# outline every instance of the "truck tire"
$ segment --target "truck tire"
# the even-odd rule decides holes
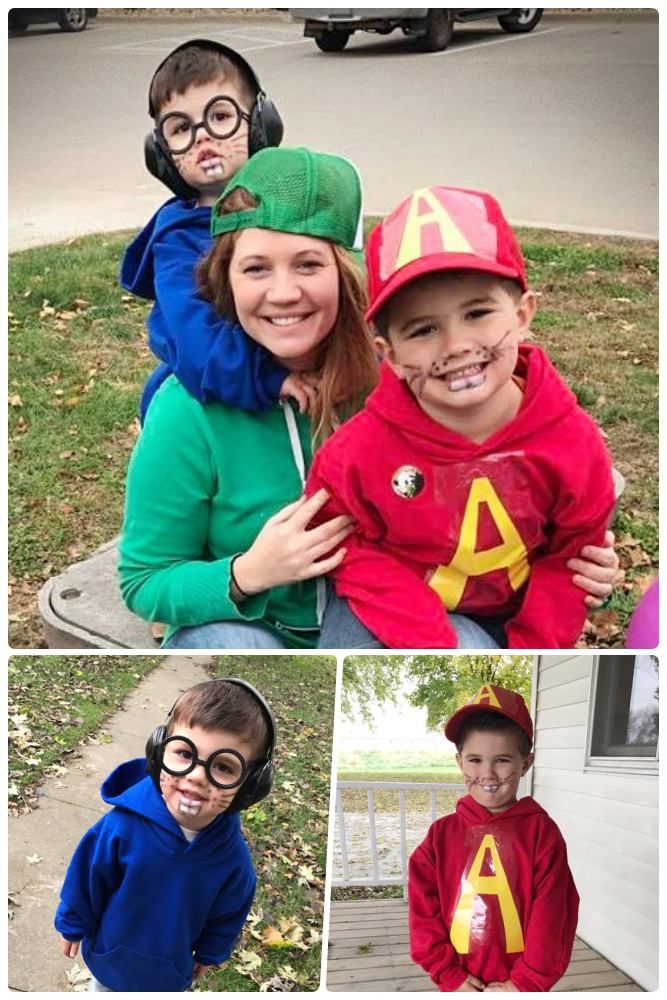
[[[448,9],[429,9],[425,22],[425,30],[418,38],[418,45],[421,50],[429,52],[443,51],[450,43],[453,33],[454,24],[452,10]]]
[[[83,8],[74,8],[70,9],[62,9],[58,22],[61,29],[66,32],[78,32],[82,31],[86,28],[88,21],[88,16],[87,9]]]
[[[338,52],[344,49],[350,37],[350,33],[342,30],[333,30],[321,34],[315,37],[315,42],[319,49],[324,52]]]
[[[526,33],[532,31],[542,18],[543,13],[543,9],[515,9],[512,13],[498,18],[500,26],[506,33]]]

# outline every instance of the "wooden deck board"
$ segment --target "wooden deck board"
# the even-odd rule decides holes
[[[326,987],[332,991],[368,992],[437,992],[437,988],[410,958],[406,903],[399,899],[331,902]],[[584,991],[643,992],[641,988],[608,960],[577,938],[574,945],[572,960],[565,975],[554,987],[554,991]]]

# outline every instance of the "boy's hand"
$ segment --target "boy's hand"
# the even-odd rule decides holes
[[[623,571],[619,569],[619,559],[614,547],[615,537],[611,531],[607,531],[605,537],[603,546],[584,546],[578,557],[568,560],[567,567],[574,573],[573,583],[581,589],[588,591],[584,601],[588,607],[595,608],[600,607],[611,594],[614,587],[622,582],[624,576]]]
[[[247,597],[280,585],[291,584],[323,575],[334,569],[344,558],[345,550],[338,547],[353,529],[353,521],[348,515],[339,515],[309,530],[308,525],[329,499],[327,492],[322,489],[307,499],[303,497],[285,507],[267,521],[248,551],[234,559],[233,574],[239,588]],[[323,558],[335,548],[334,554]]]
[[[487,985],[484,989],[485,992],[520,992],[514,984],[509,980],[502,982],[493,982]]]
[[[287,376],[280,389],[280,399],[291,397],[296,401],[300,413],[304,414],[312,407],[319,391],[321,376],[311,373],[294,372]]]
[[[61,937],[61,948],[64,955],[70,958],[75,958],[79,952],[80,942],[72,942],[67,940],[63,937]]]
[[[216,966],[210,965],[204,965],[198,962],[195,962],[193,972],[193,979],[197,979]]]
[[[475,992],[484,991],[486,985],[479,979],[469,974],[466,979],[457,989],[456,992]]]

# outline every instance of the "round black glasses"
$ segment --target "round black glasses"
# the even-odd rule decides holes
[[[199,765],[203,767],[210,782],[217,787],[223,789],[235,788],[244,782],[248,772],[248,764],[243,756],[236,750],[224,748],[213,752],[207,760],[199,759],[197,746],[187,737],[173,735],[163,741],[159,750],[162,769],[172,776],[183,776],[189,774]]]
[[[212,139],[228,139],[239,130],[243,121],[250,122],[250,116],[244,112],[233,98],[222,96],[215,96],[206,104],[201,122],[194,122],[190,116],[178,111],[170,112],[158,119],[157,128],[164,144],[170,153],[179,154],[187,152],[195,143],[198,130],[203,127]]]

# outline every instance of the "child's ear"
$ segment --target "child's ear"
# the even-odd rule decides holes
[[[537,310],[537,300],[534,292],[529,288],[521,297],[516,307],[516,312],[519,329],[519,339],[524,340],[529,334],[531,325]]]
[[[406,378],[403,366],[396,361],[395,351],[389,339],[386,337],[376,332],[374,339],[374,345],[381,359],[387,363],[394,373],[400,379]]]
[[[531,753],[524,759],[522,767],[521,774],[523,776],[529,771],[533,764],[534,760],[534,755],[535,754]]]
[[[463,772],[461,754],[457,752],[455,756],[456,761],[457,765],[462,772]]]

